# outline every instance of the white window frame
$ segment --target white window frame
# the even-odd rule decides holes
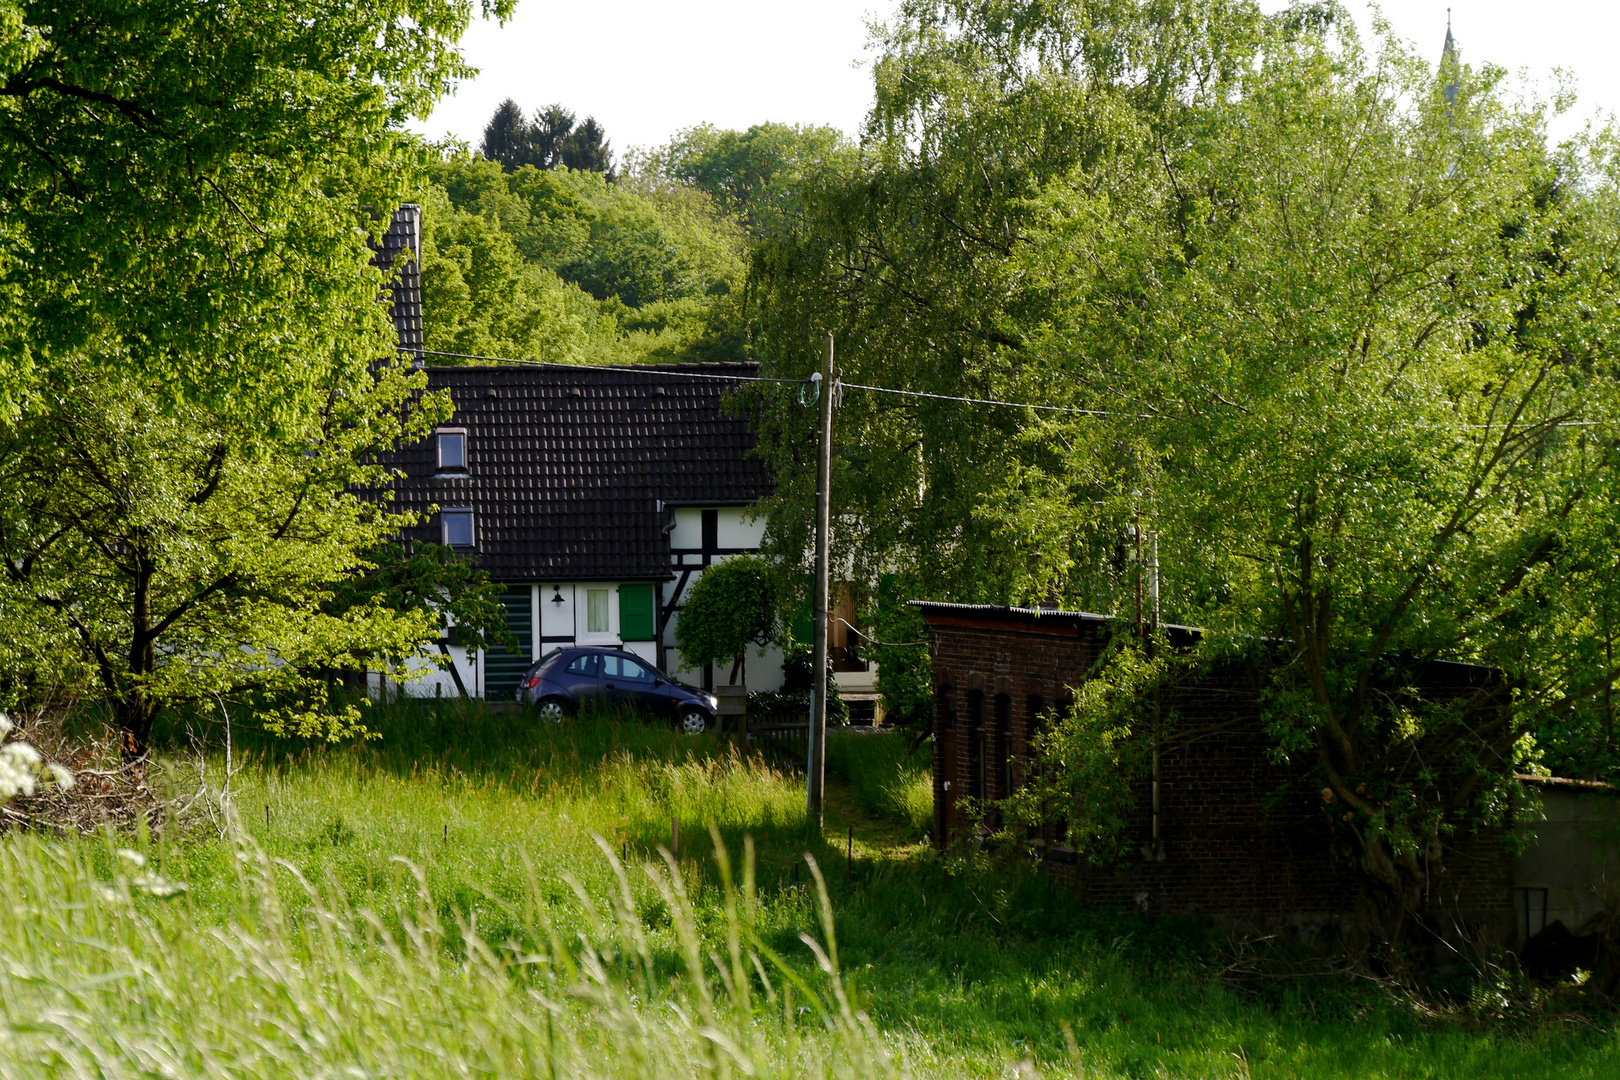
[[[472,548],[477,546],[477,535],[476,516],[474,510],[469,507],[442,507],[440,511],[441,537],[441,543],[445,546],[450,546],[456,548]],[[456,544],[451,542],[449,535],[449,518],[453,516],[465,516],[468,522],[468,528],[469,538],[467,544]]]
[[[582,644],[619,645],[619,614],[616,594],[618,587],[616,583],[589,582],[577,585],[580,602],[575,604],[576,626],[576,640]],[[607,596],[608,628],[606,632],[589,630],[589,599],[591,591],[605,591]]]
[[[469,471],[469,448],[470,440],[466,428],[440,428],[435,431],[435,445],[436,467],[439,472],[464,473]],[[445,465],[442,439],[446,436],[459,436],[461,440],[461,465]]]

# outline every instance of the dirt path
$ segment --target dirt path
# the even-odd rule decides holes
[[[846,851],[852,831],[855,860],[901,860],[913,857],[927,850],[927,842],[916,838],[909,826],[891,818],[871,816],[860,806],[847,782],[830,775],[825,780],[826,797],[824,834],[827,842],[841,852]]]

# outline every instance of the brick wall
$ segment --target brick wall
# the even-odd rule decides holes
[[[1210,916],[1262,925],[1342,926],[1362,913],[1364,883],[1343,840],[1335,837],[1318,790],[1306,769],[1273,759],[1258,707],[1259,675],[1237,666],[1205,675],[1194,685],[1167,689],[1160,698],[1170,734],[1161,755],[1160,860],[1153,853],[1151,783],[1145,778],[1138,784],[1126,851],[1136,853],[1113,866],[1093,866],[1062,845],[1045,846],[1045,867],[1077,887],[1089,903],[1163,913]],[[1108,626],[1101,617],[1069,615],[1033,617],[1011,610],[998,619],[982,610],[925,610],[933,638],[935,838],[942,846],[969,840],[955,801],[962,795],[998,800],[1023,781],[1032,730],[1044,711],[1065,706],[1097,655]],[[1470,927],[1470,932],[1495,938],[1511,927],[1511,867],[1498,827],[1448,840],[1441,877],[1431,884],[1431,900]]]

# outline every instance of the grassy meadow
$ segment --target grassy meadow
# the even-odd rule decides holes
[[[1241,995],[1218,977],[1218,945],[1193,926],[1080,909],[1073,896],[1005,862],[938,860],[922,840],[927,824],[927,744],[910,754],[905,736],[838,734],[829,741],[830,811],[823,841],[806,827],[801,778],[743,756],[716,735],[693,739],[624,717],[590,717],[557,727],[452,704],[375,709],[380,740],[346,747],[294,747],[236,733],[230,793],[235,825],[67,842],[10,834],[0,844],[0,1076],[575,1076],[1620,1077],[1620,1040],[1607,1022],[1441,1020],[1365,983],[1296,981]],[[196,784],[194,765],[175,751],[161,781],[179,793]],[[225,760],[212,753],[207,771],[217,785]]]

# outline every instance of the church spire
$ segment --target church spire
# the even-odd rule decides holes
[[[1443,95],[1448,108],[1454,105],[1458,90],[1457,79],[1458,53],[1451,29],[1451,8],[1447,8],[1447,28],[1440,65],[1441,77],[1446,80],[1443,85]]]

